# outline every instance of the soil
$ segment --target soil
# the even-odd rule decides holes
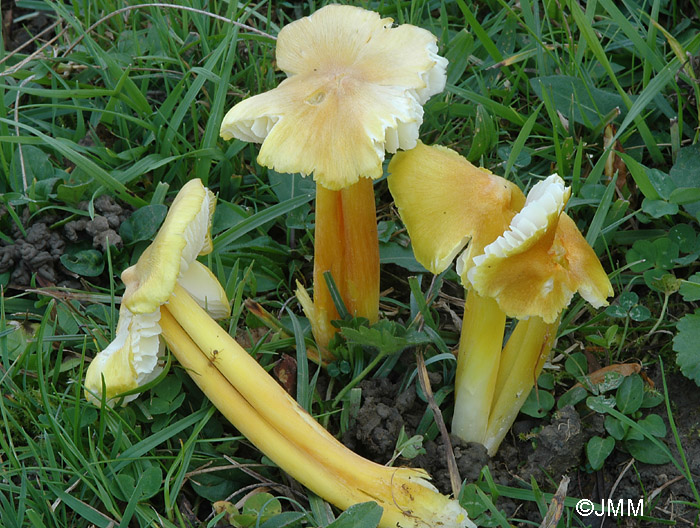
[[[46,28],[51,24],[52,20],[44,12],[25,9],[17,7],[15,0],[2,0],[1,4],[2,18],[1,22],[2,28],[3,43],[6,51],[10,52],[18,48],[28,42],[36,35]],[[22,49],[22,53],[30,53],[36,50],[37,46],[36,42],[32,42]],[[54,35],[47,35],[46,39],[50,38]]]
[[[28,208],[24,209],[20,218],[25,234],[9,216],[7,209],[0,206],[0,223],[9,227],[12,244],[0,239],[0,273],[10,272],[10,287],[22,288],[30,285],[33,275],[40,286],[51,286],[55,285],[73,288],[80,288],[79,276],[66,269],[61,263],[61,258],[70,244],[85,243],[102,252],[106,251],[106,240],[118,249],[122,247],[122,241],[117,232],[122,222],[131,214],[107,195],[102,195],[94,201],[95,216],[91,219],[83,218],[66,222],[62,227],[52,228],[53,224],[59,223],[65,218],[53,213],[40,215],[38,219],[32,219]],[[87,211],[87,203],[80,203],[79,208]]]
[[[483,467],[487,466],[495,483],[515,488],[528,487],[533,478],[542,491],[554,493],[564,476],[570,477],[567,496],[588,499],[598,504],[610,497],[614,501],[631,499],[635,505],[640,498],[653,496],[653,511],[646,510],[644,515],[680,522],[695,522],[698,511],[683,505],[681,501],[693,501],[689,485],[673,464],[651,465],[632,461],[630,455],[616,449],[600,471],[592,472],[587,464],[585,448],[587,441],[594,435],[607,436],[603,426],[603,417],[582,407],[567,406],[545,419],[539,420],[520,415],[495,457],[490,458],[480,444],[466,444],[454,436],[451,440],[461,479],[469,483],[477,480]],[[392,458],[401,427],[412,437],[428,405],[418,397],[414,386],[399,394],[399,386],[387,378],[366,380],[361,383],[362,402],[354,424],[342,437],[346,445],[364,456],[383,464]],[[700,388],[678,373],[669,374],[668,385],[673,415],[688,463],[696,485],[700,483]],[[399,458],[395,465],[419,466],[427,469],[438,489],[447,494],[451,492],[444,445],[439,436],[434,440],[423,441],[426,453],[409,460]],[[522,520],[521,526],[540,525],[542,516],[535,503],[501,497],[495,503],[507,516]],[[579,518],[593,528],[604,526],[657,526],[655,522],[644,522],[634,518],[607,518],[591,516]],[[665,440],[677,460],[681,461],[670,428]],[[431,373],[433,391],[439,388],[441,379]],[[662,416],[666,415],[662,404],[652,410]],[[660,374],[650,375],[661,388]]]

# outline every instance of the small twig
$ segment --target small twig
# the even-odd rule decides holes
[[[622,478],[629,469],[633,464],[634,462],[634,458],[631,458],[625,467],[619,475],[614,483],[608,496],[608,499],[611,500],[614,493]]]
[[[51,45],[63,35],[67,32],[67,28],[64,28],[61,32],[45,43],[36,50],[30,55],[18,63],[14,65],[6,71],[0,72],[0,77],[10,75],[22,69],[25,65],[34,60],[37,56],[41,55],[41,52],[46,48]]]
[[[216,14],[190,7],[163,3],[147,3],[143,4],[130,5],[112,12],[98,20],[85,30],[85,32],[74,41],[67,49],[64,53],[64,56],[71,52],[83,39],[86,35],[93,31],[99,25],[117,15],[137,9],[152,7],[175,9],[192,12],[210,17],[222,21],[230,23],[248,31],[264,36],[271,39],[276,40],[276,37],[254,27],[238,22]]]
[[[651,492],[649,496],[648,502],[650,503],[667,487],[679,481],[683,480],[686,476],[680,475],[666,482]]]
[[[49,32],[55,28],[60,25],[61,21],[56,21],[41,31],[30,39],[15,48],[6,55],[0,60],[0,64],[2,64],[26,47],[30,45],[42,37],[45,33]]]
[[[239,469],[250,476],[258,480],[259,483],[274,489],[278,489],[283,492],[291,489],[288,487],[278,483],[265,477],[259,473],[250,469],[250,464],[241,464],[234,459],[224,454],[224,459],[228,461],[233,467]],[[238,493],[237,491],[229,497],[232,497]]]
[[[418,352],[416,356],[417,364],[418,378],[422,389],[427,399],[428,405],[432,412],[434,418],[443,440],[445,447],[448,470],[452,489],[454,497],[458,498],[461,488],[461,480],[453,450],[446,426],[440,410],[435,402],[422,352]]]
[[[82,481],[79,477],[75,482],[64,491],[68,494],[76,487]],[[52,512],[56,512],[55,511],[58,506],[62,501],[62,499],[61,498],[57,498],[52,504],[50,508]]]
[[[556,527],[562,515],[564,508],[564,504],[570,479],[568,476],[564,475],[562,478],[557,490],[551,501],[550,505],[544,518],[539,528],[552,528]]]

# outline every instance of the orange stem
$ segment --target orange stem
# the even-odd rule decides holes
[[[379,252],[375,201],[372,180],[361,177],[357,183],[339,191],[331,191],[317,183],[314,270],[314,314],[310,317],[314,336],[319,346],[325,349],[336,330],[330,323],[339,317],[324,278],[324,273],[330,271],[350,315],[368,318],[373,323],[378,319],[379,290]]]

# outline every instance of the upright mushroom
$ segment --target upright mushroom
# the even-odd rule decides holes
[[[449,266],[459,252],[463,250],[461,260],[465,268],[472,266],[472,257],[481,253],[484,247],[501,235],[525,201],[524,195],[514,184],[483,169],[477,168],[454,151],[440,146],[426,146],[419,142],[415,149],[395,154],[389,166],[389,187],[401,217],[408,230],[416,259],[433,273],[440,273]],[[480,442],[485,436],[492,399],[495,389],[505,328],[506,316],[493,299],[482,296],[467,287],[455,385],[455,409],[452,425],[453,433],[466,440]]]
[[[573,221],[563,210],[570,195],[570,188],[566,188],[563,180],[555,174],[538,183],[530,190],[524,207],[512,220],[507,230],[473,259],[473,266],[462,270],[462,278],[481,296],[493,298],[504,313],[519,320],[503,351],[486,433],[483,443],[491,455],[496,452],[533,386],[554,343],[561,313],[568,305],[576,291],[595,308],[607,305],[607,297],[613,295],[612,286],[599,260]]]
[[[323,276],[330,271],[349,313],[375,321],[378,317],[379,285],[379,260],[375,203],[372,180],[381,177],[384,153],[415,147],[422,118],[422,104],[444,88],[446,60],[437,54],[436,38],[426,30],[406,24],[394,28],[392,19],[383,19],[376,13],[352,6],[329,5],[308,16],[288,25],[279,32],[276,50],[277,66],[288,75],[275,89],[240,102],[227,113],[221,125],[221,137],[262,143],[257,162],[280,172],[312,174],[317,184],[314,271],[314,302],[300,286],[297,294],[310,321],[318,345],[324,350],[336,330],[330,323],[338,314]]]

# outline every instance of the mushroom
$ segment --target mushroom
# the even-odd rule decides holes
[[[113,405],[123,390],[137,390],[142,380],[135,372],[152,379],[156,376],[161,331],[172,353],[219,410],[258,448],[293,477],[323,498],[344,509],[359,502],[376,501],[383,509],[380,527],[402,526],[409,527],[443,526],[470,528],[475,527],[457,500],[442,495],[430,484],[427,472],[419,468],[391,468],[365,459],[348,449],[309,415],[204,309],[224,317],[230,315],[223,290],[207,268],[195,260],[197,255],[210,250],[209,225],[215,197],[197,180],[192,180],[179,193],[154,241],[141,256],[137,263],[122,274],[126,287],[116,340],[93,360],[86,378],[86,398],[96,402],[104,400]]]
[[[524,195],[516,185],[481,168],[477,168],[453,150],[439,146],[427,146],[419,142],[415,149],[395,154],[389,165],[388,184],[403,222],[408,230],[416,259],[435,275],[445,270],[462,249],[461,267],[471,268],[473,255],[478,255],[506,229],[516,212],[521,209],[525,201]],[[455,392],[455,409],[452,425],[453,433],[468,441],[481,442],[485,436],[491,402],[495,389],[507,316],[493,299],[466,288],[466,299],[459,348]]]
[[[391,18],[383,19],[376,13],[352,6],[328,5],[309,16],[287,25],[279,33],[276,50],[277,66],[288,75],[275,89],[240,102],[227,113],[221,125],[221,137],[262,143],[257,162],[279,172],[312,174],[317,184],[314,271],[314,302],[300,286],[297,295],[310,321],[318,345],[325,350],[336,329],[329,322],[339,316],[323,278],[326,272],[330,272],[350,314],[376,321],[378,317],[379,285],[379,258],[374,195],[372,180],[381,177],[385,151],[392,153],[415,146],[423,113],[422,104],[445,87],[447,60],[437,55],[436,39],[429,31],[407,24],[394,27]]]
[[[214,195],[197,179],[188,182],[178,194],[152,244],[144,251],[135,265],[128,268],[121,275],[126,288],[120,309],[115,339],[93,359],[87,371],[85,381],[85,394],[87,399],[99,405],[103,398],[110,406],[120,400],[125,404],[139,396],[134,393],[138,388],[155,379],[163,369],[159,362],[165,348],[160,340],[161,328],[159,324],[161,306],[168,301],[176,284],[180,285],[214,316],[220,318],[229,316],[230,308],[222,287],[207,267],[195,260],[197,256],[211,252],[210,222],[215,203]],[[121,393],[130,392],[122,400]]]
[[[563,210],[570,196],[570,190],[556,173],[538,183],[530,190],[524,207],[512,220],[508,229],[493,242],[485,247],[483,253],[473,258],[473,265],[467,269],[458,265],[463,281],[468,282],[478,295],[493,298],[503,312],[519,320],[503,351],[485,437],[483,442],[492,456],[496,452],[538,377],[553,345],[562,311],[567,307],[576,291],[595,308],[608,305],[607,297],[614,295],[612,286],[599,260],[573,221]]]

